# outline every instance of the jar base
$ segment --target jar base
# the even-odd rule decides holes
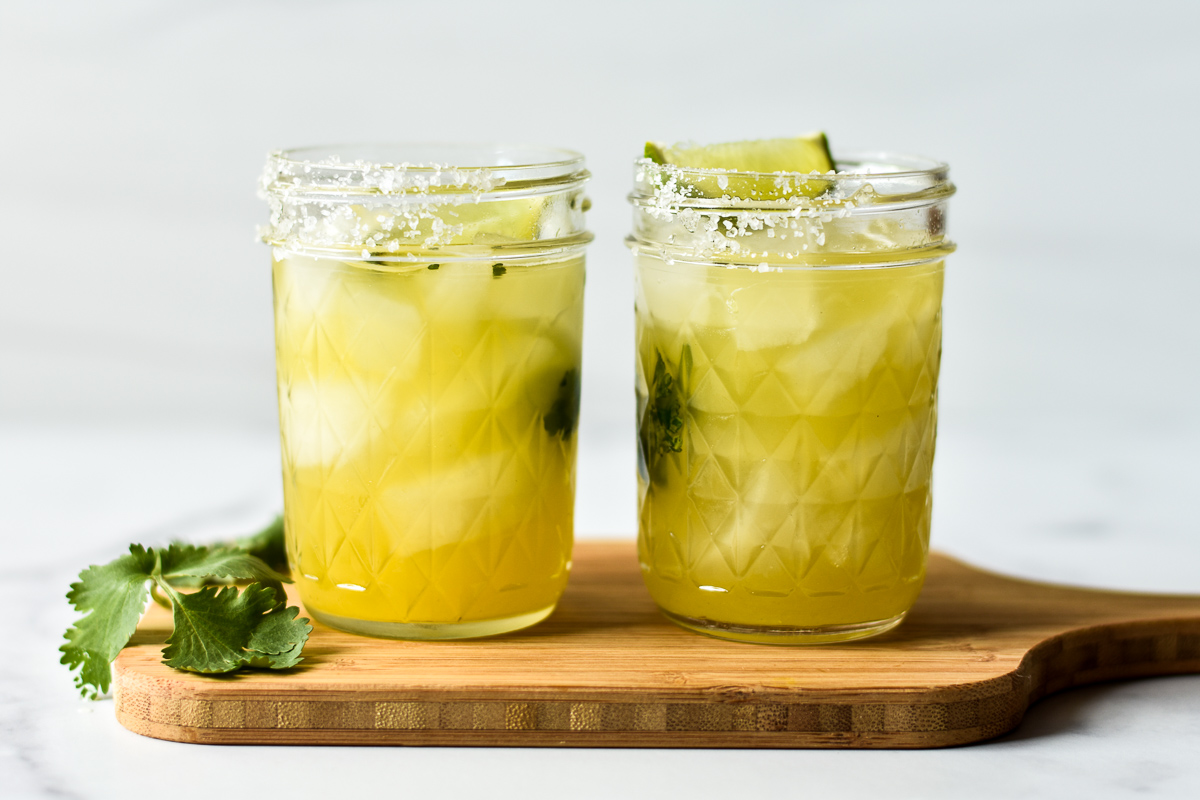
[[[726,623],[702,618],[694,618],[675,614],[659,607],[661,612],[674,623],[689,630],[722,639],[761,644],[786,645],[817,645],[852,641],[872,637],[888,631],[899,625],[906,616],[907,611],[887,619],[861,623],[805,627],[781,626],[756,626]]]
[[[544,620],[554,611],[556,603],[545,608],[524,614],[498,619],[449,623],[411,623],[362,620],[337,616],[310,610],[306,610],[315,620],[330,627],[349,633],[379,638],[425,641],[468,639],[495,636],[527,628]]]

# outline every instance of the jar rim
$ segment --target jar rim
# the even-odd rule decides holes
[[[585,181],[589,177],[583,155],[574,150],[540,145],[488,143],[394,142],[307,146],[270,151],[260,186],[267,194],[345,194],[452,193],[465,190],[476,194],[557,187]]]
[[[590,176],[581,153],[561,148],[536,145],[437,143],[396,143],[305,147],[269,153],[259,189],[271,211],[269,224],[259,232],[265,242],[291,248],[347,250],[395,260],[442,248],[463,249],[463,258],[485,250],[531,245],[537,248],[574,246],[588,241],[583,215],[589,205],[582,189]]]
[[[756,269],[801,268],[837,269],[905,265],[940,260],[955,247],[944,236],[947,201],[955,192],[946,163],[925,158],[877,152],[836,152],[834,162],[841,172],[764,173],[723,170],[683,169],[642,159],[636,162],[634,188],[629,197],[634,209],[632,234],[626,243],[638,252],[661,253],[664,259]]]
[[[762,172],[715,168],[697,168],[658,163],[646,158],[640,158],[635,161],[640,166],[653,166],[684,174],[706,175],[710,176],[721,175],[774,178],[780,176],[809,178],[815,176],[831,179],[851,179],[883,176],[888,178],[947,177],[949,170],[948,163],[923,156],[876,151],[855,151],[841,152],[834,159],[835,165],[857,166],[857,169],[839,169],[827,173],[786,171]]]
[[[871,207],[901,203],[922,203],[954,194],[955,188],[949,179],[949,164],[927,157],[876,151],[847,151],[834,154],[835,172],[757,172],[728,169],[691,168],[660,164],[644,158],[636,160],[634,189],[629,198],[634,205],[653,205],[661,208],[687,207],[699,209],[714,209],[778,211],[791,209],[821,212],[835,206],[842,207],[850,199],[863,214]],[[837,190],[810,194],[781,192],[771,197],[737,195],[737,187],[769,185],[799,186],[822,182]],[[719,197],[716,192],[705,194],[687,188],[715,184],[732,190]],[[859,191],[869,187],[869,198]]]

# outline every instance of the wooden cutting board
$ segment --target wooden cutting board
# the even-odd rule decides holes
[[[168,613],[153,606],[114,665],[115,707],[120,724],[140,734],[183,742],[239,744],[804,748],[927,748],[981,741],[1014,729],[1031,703],[1056,690],[1111,679],[1200,671],[1200,597],[1142,595],[1058,587],[992,575],[936,553],[931,558],[926,586],[908,621],[892,632],[863,642],[807,647],[777,647],[722,641],[682,630],[661,617],[642,584],[632,541],[582,541],[576,547],[573,576],[557,611],[546,622],[525,631],[491,639],[451,642],[403,642],[356,637],[315,624],[302,666],[288,672],[253,672],[215,678],[173,671],[160,663],[160,650],[171,625]]]

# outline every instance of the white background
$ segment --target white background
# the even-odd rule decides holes
[[[949,263],[933,545],[993,568],[1059,581],[1200,593],[1200,529],[1193,506],[1200,479],[1200,365],[1197,132],[1200,117],[1200,3],[634,2],[47,3],[4,0],[0,14],[0,536],[11,560],[0,572],[7,608],[22,608],[17,641],[33,654],[0,668],[0,771],[22,795],[115,796],[132,765],[217,766],[246,787],[265,787],[265,769],[313,765],[310,787],[339,795],[396,769],[384,786],[454,790],[503,796],[653,794],[691,785],[709,795],[808,788],[939,797],[1074,788],[1092,793],[1200,794],[1200,777],[1187,759],[1200,743],[1200,680],[1179,678],[1087,690],[1039,705],[1018,735],[982,748],[921,754],[577,753],[192,749],[142,740],[115,727],[108,704],[77,707],[52,650],[68,615],[58,599],[72,573],[129,542],[230,535],[265,521],[280,504],[268,252],[253,236],[266,211],[254,190],[265,152],[276,147],[364,140],[526,141],[571,147],[586,153],[593,178],[578,518],[581,535],[633,535],[632,275],[625,247],[631,165],[645,139],[720,141],[826,129],[835,149],[885,149],[946,159],[958,186],[948,228],[961,247]]]

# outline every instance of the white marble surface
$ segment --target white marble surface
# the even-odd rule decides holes
[[[1065,3],[1024,0],[995,4],[612,0],[588,5],[545,1],[269,3],[8,0],[0,5],[0,275],[0,545],[0,598],[10,620],[0,663],[0,799],[187,797],[285,790],[298,797],[364,796],[517,797],[813,796],[918,798],[1200,796],[1200,675],[1081,688],[1037,704],[1017,732],[985,745],[933,752],[605,751],[197,747],[144,739],[117,726],[110,701],[78,701],[55,651],[71,615],[62,594],[82,566],[111,558],[131,541],[223,538],[264,522],[279,506],[267,255],[251,236],[264,211],[252,192],[265,150],[277,146],[370,139],[546,141],[586,152],[593,179],[578,521],[582,535],[629,535],[633,528],[632,295],[625,237],[630,160],[645,138],[719,141],[825,127],[836,145],[921,152],[948,159],[958,186],[949,228],[961,246],[948,272],[941,426],[935,480],[934,545],[984,567],[1047,580],[1132,589],[1200,593],[1200,528],[1194,508],[1200,479],[1200,272],[1193,243],[1200,172],[1193,135],[1200,124],[1200,3]]]

